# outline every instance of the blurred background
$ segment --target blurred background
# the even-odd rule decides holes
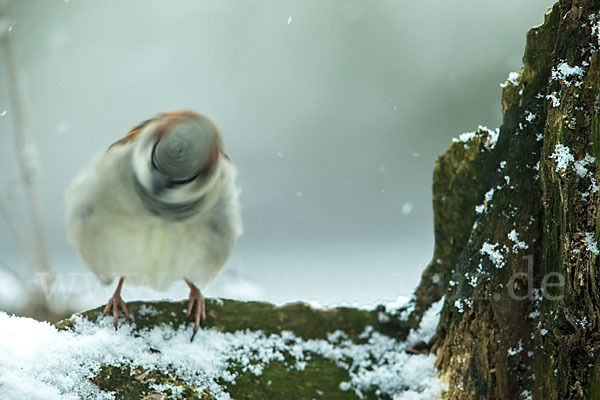
[[[520,70],[527,28],[540,24],[552,0],[425,0],[416,2],[403,0],[183,1],[138,1],[12,0],[6,8],[23,85],[28,126],[38,151],[38,183],[52,271],[57,274],[54,303],[66,302],[75,310],[104,304],[116,286],[102,287],[65,240],[64,191],[75,174],[94,154],[104,150],[137,123],[165,110],[194,109],[210,117],[222,129],[226,150],[239,169],[246,230],[229,261],[217,279],[203,290],[207,295],[281,303],[300,300],[331,304],[367,304],[411,294],[433,251],[431,189],[434,160],[461,133],[475,130],[479,124],[495,128],[501,123],[500,86],[511,71]],[[17,166],[5,55],[0,58],[0,201],[4,211],[28,234],[31,225],[21,175]],[[34,282],[31,258],[0,215],[0,309],[19,311],[23,291]],[[126,286],[123,299],[187,298],[188,289],[181,282],[165,293]]]

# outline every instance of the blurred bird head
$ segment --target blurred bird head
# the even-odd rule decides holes
[[[215,125],[206,117],[190,111],[164,113],[133,128],[125,138],[118,142],[132,142],[133,146],[131,169],[135,186],[148,209],[158,215],[179,219],[189,216],[211,187],[211,183],[215,178],[222,152],[221,137]]]

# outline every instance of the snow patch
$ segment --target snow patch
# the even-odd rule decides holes
[[[519,240],[518,237],[518,233],[514,228],[508,235],[508,239],[515,243],[512,248],[512,252],[516,254],[517,254],[519,250],[523,250],[528,249],[528,245],[524,242]]]
[[[517,72],[510,72],[508,77],[506,81],[499,86],[502,88],[507,87],[509,83],[513,85],[514,86],[518,86],[519,73]]]
[[[558,142],[555,147],[555,152],[549,157],[555,160],[556,166],[556,172],[565,172],[570,163],[574,163],[574,157],[571,153],[569,147],[566,146]]]
[[[518,347],[514,348],[509,348],[507,352],[508,354],[508,356],[513,356],[520,353],[523,349],[522,340],[519,340],[518,345]]]
[[[183,327],[176,330],[164,324],[135,335],[130,325],[124,323],[117,332],[113,329],[111,318],[100,318],[96,323],[76,315],[73,331],[58,331],[51,325],[31,319],[10,316],[0,311],[0,398],[78,399],[82,398],[109,399],[113,396],[100,390],[89,381],[99,371],[101,364],[138,366],[148,370],[158,369],[172,371],[183,382],[198,387],[199,394],[206,387],[219,399],[231,399],[219,382],[235,382],[236,374],[228,369],[232,362],[242,370],[259,376],[270,362],[286,362],[289,369],[303,370],[313,355],[320,356],[349,371],[349,380],[340,385],[362,397],[367,392],[377,388],[377,396],[399,399],[441,399],[442,388],[435,365],[435,355],[412,355],[405,352],[407,344],[378,333],[371,328],[362,333],[365,343],[358,344],[351,342],[343,332],[332,332],[326,340],[305,340],[288,331],[268,335],[260,331],[240,331],[233,333],[223,333],[211,328],[198,331],[195,342],[190,343],[190,329]],[[413,338],[420,333],[429,336],[434,328],[438,304],[436,303]],[[159,385],[160,389],[172,388],[170,385]],[[150,307],[146,312],[154,312]]]
[[[600,253],[597,241],[595,237],[595,233],[591,232],[587,232],[586,234],[585,232],[584,242],[586,245],[586,249],[591,252],[595,254],[597,257]]]
[[[485,242],[480,250],[480,254],[487,255],[490,260],[495,266],[496,268],[500,269],[504,267],[506,263],[504,257],[499,250],[495,249],[500,245],[497,243],[492,245],[488,242]]]
[[[466,132],[459,135],[459,138],[453,138],[453,143],[457,143],[461,142],[464,143],[464,148],[469,149],[468,143],[476,137],[480,137],[484,138],[483,144],[486,149],[491,150],[495,147],[499,136],[499,128],[492,130],[479,124],[477,132]]]
[[[552,107],[556,108],[560,106],[560,99],[556,92],[554,92],[546,96],[546,99],[551,100],[552,100]]]
[[[526,110],[525,113],[525,119],[529,122],[531,123],[532,122],[536,119],[536,115],[531,112]]]
[[[411,329],[407,338],[406,341],[409,346],[413,346],[421,341],[427,343],[432,339],[435,334],[439,320],[440,313],[442,309],[444,301],[444,296],[440,300],[432,304],[428,310],[424,313],[419,327],[416,331]]]
[[[576,66],[572,67],[567,63],[563,61],[557,66],[552,69],[552,79],[556,80],[560,80],[564,82],[566,86],[570,86],[574,83],[576,87],[581,87],[581,79],[585,75],[585,71],[580,67]]]
[[[589,155],[589,154],[585,154],[587,155],[581,160],[575,161],[574,164],[575,170],[577,174],[578,178],[583,178],[587,176],[589,172],[587,169],[587,167],[595,162],[595,158]]]

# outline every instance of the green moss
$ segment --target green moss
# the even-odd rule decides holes
[[[219,383],[233,399],[265,400],[270,399],[325,399],[332,400],[357,399],[356,394],[351,390],[340,390],[340,382],[350,381],[348,372],[331,361],[314,355],[307,363],[303,370],[288,367],[290,363],[272,362],[265,367],[259,376],[249,371],[244,372],[240,366],[232,365],[229,371],[236,376],[234,383],[223,381]],[[115,366],[104,364],[90,381],[103,391],[114,395],[116,400],[159,399],[163,398],[184,399],[214,400],[213,396],[205,389],[199,396],[196,387],[182,383],[175,374],[156,370],[150,370],[125,364]],[[373,393],[367,393],[366,399],[380,398]]]
[[[349,380],[348,372],[338,367],[331,361],[315,356],[307,364],[305,369],[301,371],[294,368],[289,368],[284,363],[272,362],[263,370],[261,375],[257,376],[250,372],[241,372],[240,368],[233,367],[233,371],[237,373],[235,384],[225,383],[228,393],[235,399],[261,400],[274,399],[325,399],[330,400],[357,399],[356,395],[352,390],[344,391],[339,388],[340,383]]]
[[[358,337],[367,326],[371,326],[377,331],[393,337],[403,338],[408,334],[409,328],[408,324],[392,317],[388,323],[379,322],[379,313],[384,311],[383,306],[371,311],[345,307],[322,310],[312,308],[304,303],[292,303],[280,307],[264,302],[245,302],[223,299],[224,300],[207,299],[206,311],[207,319],[203,323],[203,328],[214,328],[222,332],[233,332],[241,330],[261,330],[267,334],[276,333],[287,330],[304,339],[327,339],[327,333],[342,329],[355,341],[360,342]],[[119,324],[133,324],[133,331],[137,333],[165,323],[177,330],[181,326],[189,326],[191,336],[194,317],[184,317],[188,301],[172,302],[163,301],[157,302],[144,302],[136,301],[127,303],[131,318],[129,322],[121,318]],[[102,317],[103,306],[79,314],[93,322]],[[73,318],[56,323],[57,329],[71,329],[74,323]]]
[[[504,111],[518,105],[522,95],[522,87],[523,73],[523,69],[521,69],[518,74],[519,74],[517,79],[518,85],[514,85],[511,81],[505,86],[504,86],[502,90],[502,106]]]
[[[600,171],[600,125],[600,113],[595,113],[592,118],[592,130],[593,148],[592,146],[594,156],[596,161],[597,171]],[[598,173],[595,175],[598,176]]]
[[[569,140],[572,136],[572,132],[567,126],[566,122],[562,119],[559,123],[559,129],[556,135],[556,139],[557,137],[556,143],[560,143],[564,144],[568,146],[570,145]]]
[[[590,383],[588,389],[588,395],[589,400],[600,400],[600,361],[596,361],[596,362],[590,374],[591,380],[590,378]]]
[[[157,370],[148,371],[140,367],[133,367],[126,364],[122,364],[118,366],[106,365],[102,365],[100,369],[90,381],[103,391],[113,394],[116,400],[160,399],[164,398],[181,399],[210,400],[214,400],[214,397],[206,390],[199,396],[195,387],[180,382],[177,378]],[[159,390],[157,385],[168,385],[169,389]],[[170,388],[177,388],[176,393]]]

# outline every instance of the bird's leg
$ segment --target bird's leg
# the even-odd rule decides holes
[[[103,312],[103,315],[106,315],[112,307],[113,319],[113,323],[116,331],[118,319],[119,307],[122,308],[123,312],[127,319],[129,319],[129,315],[126,304],[122,299],[120,295],[121,289],[124,281],[124,277],[121,277],[119,281],[118,285],[113,295],[109,300]]]
[[[194,332],[191,340],[193,340],[200,326],[200,320],[204,321],[206,319],[205,308],[205,300],[199,289],[190,281],[188,279],[184,279],[190,290],[188,305],[186,314],[186,318],[190,316],[194,303],[196,303],[195,316]]]

